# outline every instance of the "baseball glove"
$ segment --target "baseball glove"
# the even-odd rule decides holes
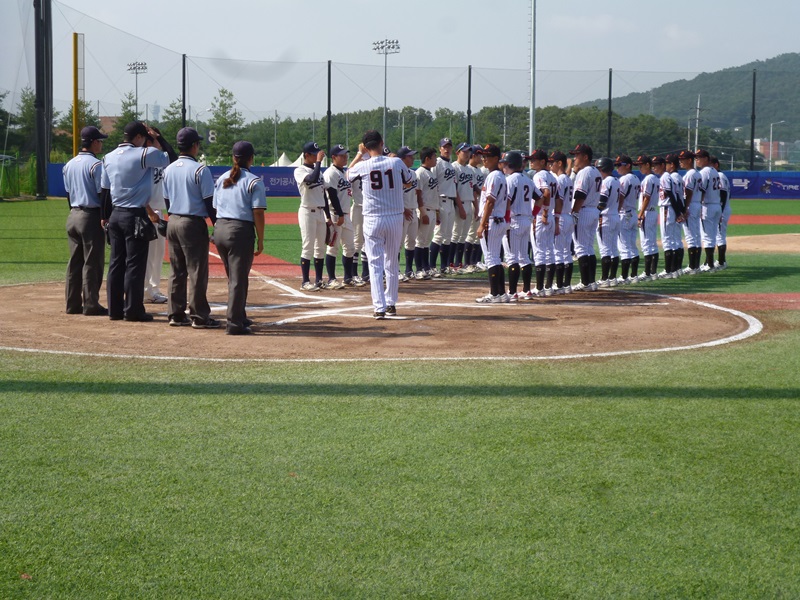
[[[156,228],[158,232],[158,234],[162,236],[162,237],[166,237],[167,233],[167,224],[168,222],[162,219],[159,219],[158,223],[156,224]]]

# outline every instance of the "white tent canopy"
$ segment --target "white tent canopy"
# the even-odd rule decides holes
[[[291,166],[292,164],[285,152],[284,154],[283,152],[276,162],[270,165],[272,167],[280,167]]]

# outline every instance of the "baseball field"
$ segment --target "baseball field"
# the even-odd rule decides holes
[[[467,300],[486,292],[484,276],[405,284],[400,291],[400,319],[382,322],[317,313],[284,329],[272,322],[231,349],[221,331],[171,331],[161,314],[154,323],[110,323],[107,319],[64,315],[62,286],[68,252],[64,225],[68,207],[64,200],[0,202],[0,291],[4,316],[0,339],[0,598],[797,598],[800,588],[800,201],[734,201],[726,271],[603,291],[596,296],[468,312]],[[282,297],[266,278],[297,289],[299,232],[291,218],[297,199],[270,199],[265,252],[254,281],[257,323],[265,321]],[[364,289],[346,307],[369,303]],[[679,312],[686,303],[700,308],[690,315]],[[283,306],[280,319],[301,309]]]

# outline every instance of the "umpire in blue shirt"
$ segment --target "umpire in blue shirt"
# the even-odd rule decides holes
[[[209,274],[209,239],[206,217],[216,224],[216,212],[213,207],[214,181],[209,169],[197,162],[196,158],[199,153],[202,139],[195,129],[188,127],[177,132],[177,143],[180,154],[177,160],[165,169],[163,183],[164,195],[170,216],[167,228],[171,269],[169,281],[168,308],[170,326],[181,326],[190,325],[196,329],[219,328],[220,322],[210,317],[210,309],[207,299],[207,290]],[[188,302],[189,318],[186,314],[187,300],[187,277],[190,284]]]
[[[63,175],[70,211],[66,225],[69,242],[70,257],[67,268],[65,293],[66,297],[66,310],[67,314],[108,315],[108,310],[99,304],[99,291],[102,283],[105,258],[104,234],[101,219],[101,187],[102,161],[95,156],[102,151],[103,141],[107,136],[94,126],[86,126],[81,131],[81,151],[63,167]]]
[[[149,244],[149,240],[137,234],[136,220],[149,218],[152,222],[159,219],[147,204],[151,194],[154,178],[153,169],[168,167],[169,157],[162,149],[156,135],[141,122],[135,121],[125,126],[123,143],[104,157],[102,180],[102,190],[104,213],[108,221],[108,232],[111,249],[107,283],[109,318],[113,320],[140,321],[152,321],[153,317],[144,310],[144,282]],[[154,140],[153,147],[143,147],[150,138]]]

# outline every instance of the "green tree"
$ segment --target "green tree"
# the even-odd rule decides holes
[[[177,141],[176,139],[177,133],[182,127],[183,120],[182,109],[182,103],[180,97],[170,103],[168,107],[164,110],[161,120],[157,124],[164,138],[177,150]],[[194,126],[194,123],[187,123],[188,126]]]
[[[16,121],[19,127],[19,132],[21,141],[19,148],[22,155],[29,155],[34,151],[36,142],[36,118],[35,93],[32,88],[27,86],[21,90],[20,97],[17,107]],[[53,111],[50,127],[50,139],[52,140],[53,131],[56,126],[56,122],[59,116],[58,111]]]
[[[218,94],[211,103],[211,118],[208,123],[209,131],[209,143],[206,153],[207,159],[212,164],[227,164],[230,160],[231,149],[234,143],[240,139],[244,130],[244,119],[242,113],[236,109],[236,101],[233,93],[224,88],[220,88]]]
[[[140,113],[136,111],[136,100],[133,91],[129,91],[123,98],[121,104],[121,113],[117,118],[114,127],[104,145],[106,152],[122,143],[125,126],[129,123],[140,119]]]
[[[70,105],[69,109],[59,120],[56,127],[56,131],[53,140],[53,151],[71,154],[73,150],[73,105]],[[84,100],[79,100],[78,123],[79,132],[83,127],[91,125],[100,128],[100,120],[98,115],[94,111],[91,104]]]

